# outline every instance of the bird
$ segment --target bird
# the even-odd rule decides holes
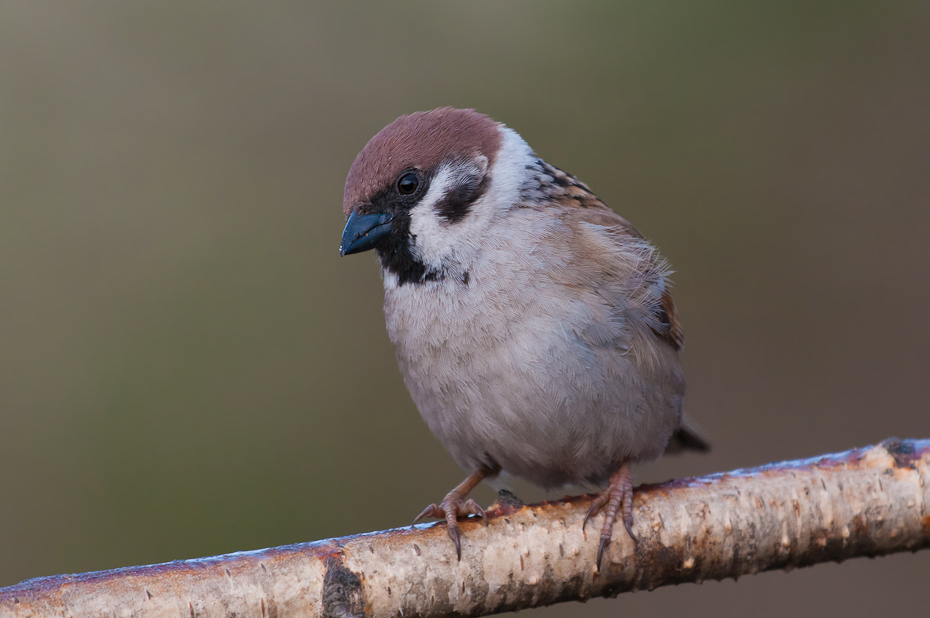
[[[594,497],[581,527],[604,511],[595,565],[598,570],[618,516],[634,541],[632,464],[652,460],[669,450],[707,451],[710,446],[691,419],[683,415],[685,381],[679,357],[684,337],[671,294],[668,263],[638,230],[604,203],[582,181],[541,159],[516,131],[475,110],[445,107],[401,116],[372,137],[353,161],[345,183],[343,206],[346,222],[340,244],[341,256],[375,250],[383,274],[385,322],[405,384],[425,423],[468,476],[439,502],[429,505],[415,520],[431,517],[443,519],[461,561],[460,517],[477,516],[488,522],[486,511],[467,495],[480,483],[505,473],[549,489],[570,485],[607,486]]]

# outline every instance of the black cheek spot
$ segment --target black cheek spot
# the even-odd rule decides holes
[[[472,204],[480,198],[486,191],[489,185],[489,175],[485,175],[482,179],[472,177],[464,180],[450,190],[436,203],[434,207],[438,215],[444,218],[450,223],[456,223],[462,220],[468,213]]]

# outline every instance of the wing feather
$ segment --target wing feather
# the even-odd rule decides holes
[[[549,187],[550,199],[565,209],[568,218],[604,228],[610,232],[604,236],[612,238],[615,244],[622,245],[632,239],[641,240],[641,245],[648,248],[646,259],[652,260],[651,267],[645,268],[644,279],[651,277],[661,279],[661,295],[652,301],[650,309],[655,321],[650,325],[653,332],[679,351],[683,346],[683,332],[674,301],[669,290],[668,272],[664,262],[642,234],[628,221],[616,213],[605,204],[583,183],[573,176],[554,166],[542,162],[545,174],[553,179],[552,183]]]

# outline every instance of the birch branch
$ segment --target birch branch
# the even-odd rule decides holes
[[[595,570],[598,533],[586,537],[580,526],[591,495],[527,507],[503,494],[490,512],[490,526],[465,522],[462,561],[457,561],[443,524],[432,524],[229,555],[89,573],[38,578],[0,590],[0,615],[13,617],[79,615],[190,616],[442,616],[453,612],[465,616],[478,616],[679,583],[729,578],[775,569],[785,569],[859,557],[930,548],[930,440],[889,440],[873,447],[637,488],[634,502],[635,546],[619,524],[600,573]]]

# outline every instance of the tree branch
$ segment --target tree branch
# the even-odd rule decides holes
[[[930,547],[930,440],[890,440],[874,447],[638,488],[634,500],[635,546],[619,524],[600,573],[595,572],[596,532],[587,539],[580,526],[591,496],[531,506],[503,498],[493,506],[489,528],[477,522],[464,523],[463,555],[460,563],[441,523],[222,556],[82,574],[37,578],[0,590],[0,614],[7,616],[98,615],[178,616],[273,615],[306,616],[439,616],[451,613],[476,616],[687,582],[740,577],[745,574]]]

